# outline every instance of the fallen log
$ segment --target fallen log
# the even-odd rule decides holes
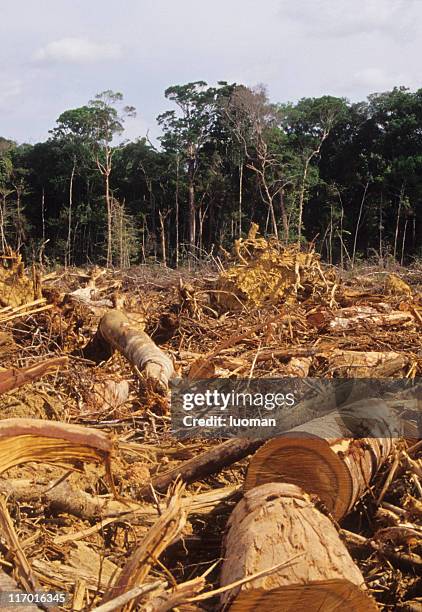
[[[338,520],[350,511],[356,502],[367,489],[371,479],[394,449],[395,439],[400,436],[400,423],[394,412],[385,404],[376,399],[356,402],[340,413],[336,411],[297,427],[279,437],[266,442],[251,459],[245,482],[245,491],[269,482],[285,482],[299,486],[308,493],[317,495],[331,514]]]
[[[415,320],[411,313],[395,311],[387,313],[381,313],[374,308],[369,306],[354,306],[356,307],[345,308],[336,312],[334,318],[327,324],[330,331],[343,331],[362,326],[373,327],[406,326],[414,324]]]
[[[223,543],[223,564],[221,574],[221,585],[226,586],[284,560],[293,559],[278,571],[229,590],[221,595],[221,605],[233,612],[255,611],[258,605],[260,612],[275,611],[291,612],[304,609],[308,612],[349,610],[366,612],[378,610],[377,605],[365,591],[364,579],[360,571],[354,563],[331,521],[316,508],[307,494],[295,486],[283,483],[271,483],[249,490],[233,511],[228,523],[228,530]]]
[[[169,387],[169,382],[175,375],[172,359],[158,347],[144,331],[132,324],[125,314],[117,310],[111,310],[102,317],[93,344],[111,350],[110,354],[116,349],[122,353],[130,363],[141,371],[146,379],[150,379],[166,389]],[[92,343],[88,351],[89,355],[95,352]]]
[[[190,459],[170,470],[152,479],[150,483],[141,490],[140,496],[147,498],[151,496],[153,490],[162,493],[166,491],[170,485],[178,479],[187,484],[200,480],[246,457],[256,451],[264,442],[264,440],[252,440],[241,438],[233,438],[215,446],[201,454]]]
[[[67,357],[57,357],[23,368],[14,368],[0,372],[0,395],[9,391],[13,390],[26,384],[31,383],[45,375],[53,373],[58,368],[66,365],[68,361]]]
[[[371,351],[356,351],[336,349],[328,355],[330,370],[339,376],[361,378],[378,378],[389,377],[401,370],[409,363],[409,358],[405,355],[390,351],[383,352]]]

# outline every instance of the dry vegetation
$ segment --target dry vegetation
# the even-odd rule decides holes
[[[36,272],[24,273],[22,263],[11,254],[3,259],[0,277],[0,408],[0,591],[14,586],[25,591],[44,589],[64,591],[70,595],[65,609],[84,610],[140,609],[149,611],[219,609],[220,595],[212,590],[231,585],[221,596],[221,602],[229,605],[238,594],[232,610],[250,610],[258,603],[262,609],[342,609],[421,610],[422,530],[422,445],[415,439],[393,440],[380,467],[345,517],[334,514],[312,492],[297,489],[293,475],[288,486],[280,476],[273,497],[260,497],[259,490],[252,487],[238,507],[223,545],[228,519],[242,496],[251,447],[198,440],[180,442],[171,437],[167,380],[175,374],[190,378],[311,376],[316,377],[419,377],[422,373],[421,329],[422,325],[422,269],[401,270],[397,276],[370,269],[341,280],[335,270],[322,265],[317,256],[263,241],[252,228],[250,235],[213,268],[194,272],[142,267],[122,271],[70,269],[43,275],[42,282]],[[257,534],[256,550],[276,550],[278,554],[242,559],[249,533]],[[270,527],[291,522],[296,532],[296,546]],[[327,604],[327,591],[312,581],[335,580],[331,592],[341,600]],[[138,329],[138,354],[125,350],[125,340]],[[162,357],[173,360],[165,378],[155,367]],[[313,541],[309,534],[321,528],[325,538]],[[331,548],[342,557],[330,567]],[[263,515],[275,521],[263,530]],[[309,575],[309,567],[319,567],[316,578]],[[121,335],[113,335],[116,315]],[[290,563],[295,568],[297,585],[289,572]],[[368,591],[360,589],[362,574]],[[237,545],[235,563],[230,557]]]

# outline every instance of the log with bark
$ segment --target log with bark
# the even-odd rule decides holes
[[[170,380],[176,375],[172,359],[154,343],[150,337],[142,330],[131,322],[126,315],[118,310],[111,310],[101,318],[96,335],[91,343],[85,348],[84,355],[95,360],[109,358],[115,349],[121,352],[131,364],[137,368],[145,377],[163,388],[168,390]]]
[[[389,406],[376,399],[370,399],[353,403],[340,413],[336,411],[297,427],[279,437],[266,442],[251,459],[245,482],[245,489],[249,490],[259,485],[271,482],[284,482],[298,485],[309,493],[317,495],[328,510],[336,519],[340,519],[351,510],[356,502],[367,489],[371,479],[394,449],[395,439],[400,436],[400,420]]]
[[[246,457],[256,451],[264,442],[263,440],[251,440],[244,438],[233,438],[215,446],[156,477],[152,479],[150,483],[141,490],[140,497],[151,497],[153,490],[161,493],[165,492],[172,483],[179,479],[187,484],[205,478]]]
[[[238,503],[229,520],[228,529],[223,545],[223,562],[220,585],[225,586],[279,563],[286,562],[280,570],[224,592],[221,597],[221,605],[232,612],[245,612],[255,610],[258,605],[260,612],[290,612],[304,610],[308,612],[325,611],[376,611],[378,607],[366,591],[362,574],[353,561],[329,518],[321,513],[312,502],[309,496],[296,486],[283,483],[270,483],[253,489]]]
[[[384,327],[397,326],[404,327],[414,325],[415,319],[411,313],[396,311],[391,311],[390,307],[387,312],[382,312],[370,306],[353,306],[353,307],[341,309],[335,312],[332,318],[325,315],[322,324],[317,326],[326,327],[331,331],[338,332],[359,327]]]
[[[378,378],[389,377],[404,369],[409,363],[409,356],[391,351],[380,352],[376,351],[353,351],[349,350],[335,349],[328,354],[329,365],[331,372],[336,372],[337,376],[361,378]]]

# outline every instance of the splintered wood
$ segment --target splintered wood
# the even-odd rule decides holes
[[[12,467],[28,462],[56,462],[62,465],[71,466],[83,461],[104,462],[109,466],[113,445],[111,437],[103,432],[76,425],[33,419],[5,419],[0,422],[0,473],[4,472]]]
[[[376,270],[341,275],[322,263],[318,255],[260,237],[254,225],[247,238],[237,241],[227,258],[197,272],[142,266],[122,272],[97,268],[58,270],[41,279],[35,269],[26,274],[21,259],[11,252],[2,259],[0,275],[0,591],[63,591],[69,599],[60,609],[103,612],[141,610],[145,612],[226,610],[231,612],[253,610],[327,612],[417,610],[422,562],[422,447],[418,425],[422,401],[412,399],[421,384],[422,269],[392,273]],[[176,440],[171,434],[170,389],[179,375],[194,384],[199,379],[305,378],[311,393],[284,416],[284,434],[270,440],[245,438]],[[321,378],[407,379],[413,386],[381,403],[368,391],[375,380],[350,387],[350,380],[339,381],[320,396]]]

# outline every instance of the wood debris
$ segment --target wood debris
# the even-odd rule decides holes
[[[155,612],[167,610],[251,610],[258,605],[264,610],[415,610],[419,604],[422,560],[422,447],[416,426],[402,431],[396,414],[414,416],[419,411],[404,393],[386,406],[387,414],[362,390],[351,396],[356,423],[333,413],[337,398],[327,393],[323,412],[308,402],[286,416],[287,434],[269,441],[240,438],[225,440],[175,440],[170,431],[169,390],[177,377],[194,380],[222,378],[328,378],[407,379],[417,384],[422,373],[422,301],[416,275],[401,272],[344,277],[322,264],[318,256],[262,239],[253,226],[248,237],[237,242],[221,268],[198,272],[140,267],[121,272],[99,269],[58,271],[41,278],[34,270],[27,273],[17,255],[5,254],[0,273],[0,412],[0,592],[11,589],[64,591],[68,598],[62,609],[83,611],[140,610]],[[377,436],[356,435],[356,427],[370,411]]]

